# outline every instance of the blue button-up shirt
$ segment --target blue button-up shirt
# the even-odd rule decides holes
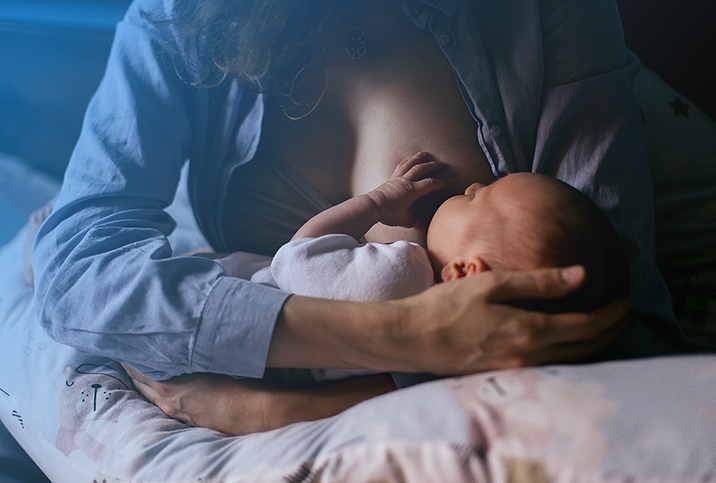
[[[105,75],[88,108],[80,138],[69,164],[55,210],[41,230],[34,251],[38,313],[42,325],[57,341],[126,362],[156,380],[191,372],[212,372],[251,377],[262,377],[274,324],[288,294],[229,276],[213,261],[195,257],[173,257],[167,238],[175,222],[162,210],[172,201],[183,162],[190,159],[190,194],[195,215],[204,234],[217,250],[225,250],[221,229],[222,201],[232,167],[251,160],[257,148],[263,114],[263,96],[240,89],[236,81],[208,89],[191,84],[166,23],[145,21],[142,12],[164,19],[171,10],[171,0],[135,0],[117,30]],[[477,138],[496,177],[523,170],[551,174],[587,193],[607,214],[626,243],[633,285],[632,297],[639,319],[620,340],[632,355],[656,353],[678,346],[681,337],[671,309],[668,292],[654,262],[653,196],[640,119],[630,84],[639,67],[637,59],[625,48],[616,5],[612,0],[431,0],[405,0],[405,16],[418,28],[430,30],[452,66],[466,105],[478,123]]]

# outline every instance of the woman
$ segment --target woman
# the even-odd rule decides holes
[[[106,74],[91,104],[55,210],[40,231],[34,253],[39,318],[47,331],[60,342],[114,358],[132,367],[167,413],[223,430],[191,395],[198,385],[227,384],[239,391],[266,388],[260,383],[192,376],[187,384],[150,383],[182,374],[206,372],[260,379],[266,367],[365,367],[382,371],[426,372],[447,375],[584,358],[606,347],[630,320],[628,301],[618,302],[592,313],[548,315],[523,311],[503,304],[512,299],[558,298],[578,288],[585,274],[578,268],[517,273],[493,273],[439,286],[412,298],[377,305],[297,297],[229,277],[215,261],[196,257],[172,258],[166,238],[174,223],[162,210],[172,200],[183,160],[190,159],[190,194],[199,226],[217,251],[273,252],[316,212],[384,182],[401,158],[422,150],[446,164],[440,175],[456,193],[476,181],[486,183],[513,171],[536,171],[559,177],[588,194],[608,215],[626,242],[634,284],[632,298],[638,318],[619,340],[636,354],[669,351],[679,339],[667,292],[653,262],[653,209],[639,117],[630,88],[639,63],[624,47],[615,4],[601,0],[420,1],[315,1],[136,0],[118,27]],[[331,400],[327,415],[393,387],[388,379],[348,382],[310,395]],[[380,226],[366,235],[370,241],[423,240],[426,223],[440,199],[419,208],[423,218],[409,231]],[[262,395],[254,403],[243,402],[244,415],[271,414]],[[245,433],[291,422],[271,415],[257,427],[226,430]]]

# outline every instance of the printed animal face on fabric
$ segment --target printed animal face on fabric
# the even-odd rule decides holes
[[[67,365],[64,370],[65,380],[59,403],[60,407],[60,427],[57,434],[55,446],[67,456],[78,450],[94,461],[100,461],[106,457],[107,449],[92,434],[92,423],[100,421],[117,423],[123,405],[119,404],[127,394],[133,394],[131,382],[118,363],[107,365],[85,363],[79,366]]]

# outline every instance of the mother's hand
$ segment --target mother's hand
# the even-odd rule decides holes
[[[275,429],[300,421],[310,421],[333,416],[358,403],[393,390],[395,386],[389,375],[383,374],[351,379],[324,386],[302,390],[281,389],[259,380],[246,379],[238,380],[229,376],[203,373],[182,375],[162,382],[153,381],[130,367],[122,364],[133,381],[136,389],[147,399],[159,407],[166,415],[190,425],[212,429],[231,435],[243,435]]]
[[[229,434],[245,434],[272,429],[264,418],[256,416],[264,413],[265,402],[259,394],[254,394],[249,390],[250,386],[228,376],[209,374],[187,374],[164,381],[153,381],[130,367],[122,364],[131,378],[136,389],[148,400],[159,407],[167,416],[181,421],[189,425],[209,428]],[[231,397],[236,397],[241,400],[241,414],[231,410]]]
[[[412,298],[395,302],[411,313],[405,323],[395,328],[392,338],[403,341],[395,346],[405,348],[399,356],[411,361],[422,371],[440,374],[463,374],[503,368],[529,366],[578,360],[594,355],[614,340],[631,319],[631,303],[626,299],[619,300],[592,312],[551,314],[529,311],[506,304],[511,300],[526,299],[555,299],[565,296],[579,288],[584,281],[585,273],[581,265],[562,269],[544,269],[520,272],[487,271],[474,276],[440,284]]]
[[[362,367],[383,371],[425,372],[441,375],[457,375],[503,368],[572,361],[593,355],[606,346],[621,332],[631,318],[631,304],[626,298],[589,313],[543,314],[511,306],[506,302],[523,299],[558,299],[576,290],[584,283],[585,274],[582,266],[563,269],[543,269],[521,272],[486,271],[473,276],[439,284],[413,297],[380,303],[352,302],[293,296],[287,300],[277,322],[269,350],[267,364],[273,367],[316,367],[349,368]]]

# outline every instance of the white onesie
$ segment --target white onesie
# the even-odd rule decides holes
[[[382,301],[401,298],[419,293],[435,284],[433,271],[427,252],[417,244],[403,241],[386,244],[373,243],[361,244],[349,235],[332,234],[316,238],[297,239],[282,246],[274,257],[270,266],[258,271],[251,277],[251,281],[276,287],[286,292],[305,296],[356,301]],[[349,370],[320,369],[311,371],[316,380],[328,380],[341,379],[351,376],[375,373],[367,369]]]
[[[373,243],[361,244],[349,235],[332,234],[316,238],[305,238],[291,241],[280,248],[270,265],[252,276],[251,281],[277,287],[286,292],[306,296],[356,301],[381,301],[401,298],[416,294],[434,285],[434,274],[426,251],[417,244],[403,241],[386,244]]]

